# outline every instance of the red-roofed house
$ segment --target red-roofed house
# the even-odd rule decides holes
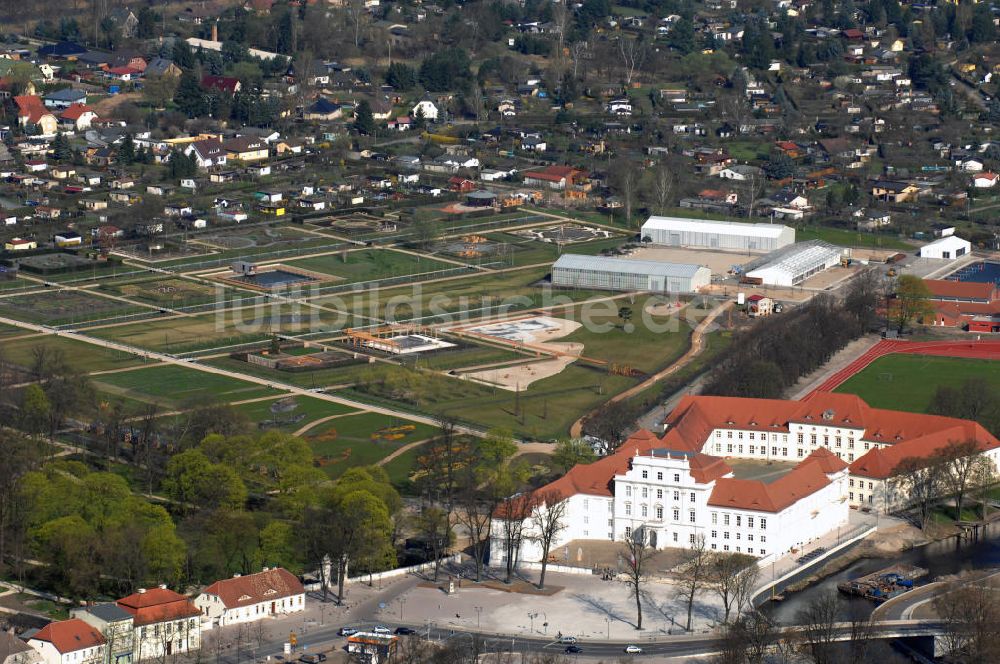
[[[46,664],[103,664],[105,652],[105,639],[98,630],[80,619],[74,618],[50,623],[37,632],[28,640],[28,644],[35,648],[41,655]]]
[[[218,581],[205,588],[195,601],[195,605],[201,610],[206,627],[214,627],[259,620],[271,615],[294,613],[305,609],[305,592],[301,583],[293,574],[282,568],[265,569],[261,572]]]
[[[18,115],[19,123],[23,126],[36,126],[42,135],[54,135],[58,130],[58,122],[56,118],[45,106],[41,98],[35,95],[21,95],[13,97],[18,108]]]
[[[126,65],[108,68],[104,72],[106,77],[115,80],[126,82],[138,80],[142,76],[143,70],[135,67]]]
[[[92,123],[98,116],[91,108],[83,104],[76,103],[71,105],[63,111],[60,117],[60,123],[66,127],[75,131],[82,131],[90,128]]]
[[[1000,178],[1000,174],[989,172],[982,172],[974,175],[973,180],[973,184],[975,188],[991,188],[995,186]]]
[[[235,94],[241,90],[241,83],[237,78],[211,75],[204,75],[201,81],[201,87],[208,89],[212,89],[231,94]]]
[[[188,598],[161,585],[152,589],[142,589],[116,602],[119,607],[133,616],[134,631],[134,657],[136,661],[179,654],[200,649],[200,611]]]
[[[557,190],[565,190],[575,185],[583,184],[587,177],[586,171],[567,166],[552,165],[539,170],[525,172],[524,177],[524,185],[542,187]]]
[[[745,553],[767,559],[800,548],[846,523],[850,506],[880,511],[896,507],[906,497],[892,485],[891,475],[901,459],[910,456],[928,456],[950,442],[976,441],[982,453],[997,463],[1000,459],[1000,442],[974,421],[871,408],[856,395],[817,393],[802,401],[686,396],[666,419],[662,437],[643,429],[629,437],[615,453],[590,464],[574,466],[566,475],[532,493],[533,500],[551,503],[566,499],[565,527],[552,547],[562,546],[575,539],[620,540],[642,527],[654,547],[688,547],[702,535],[710,549]],[[726,458],[798,462],[788,473],[773,481],[735,478]],[[539,561],[541,552],[529,521],[520,554],[524,561]],[[495,518],[492,547],[501,565],[505,558],[502,518]]]

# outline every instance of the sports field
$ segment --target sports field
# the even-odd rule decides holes
[[[856,394],[864,399],[870,406],[924,413],[938,386],[956,386],[971,378],[983,378],[996,389],[1000,391],[1000,361],[903,354],[893,354],[880,358],[836,388],[836,392]]]
[[[347,282],[360,282],[386,278],[419,274],[457,267],[453,264],[392,250],[363,250],[344,253],[339,252],[325,255],[282,262],[287,265],[305,270],[327,274],[339,277]]]
[[[43,347],[60,355],[69,367],[77,371],[86,372],[118,369],[140,365],[144,360],[132,354],[105,348],[63,337],[39,334],[34,336],[3,342],[3,359],[23,367],[30,367],[39,348]]]
[[[0,299],[0,315],[11,318],[28,322],[51,325],[71,324],[97,320],[119,315],[149,311],[148,308],[133,305],[117,300],[106,298],[75,290],[49,290],[4,298]]]

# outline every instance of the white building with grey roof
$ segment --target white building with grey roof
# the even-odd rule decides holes
[[[643,239],[658,245],[699,248],[726,251],[744,251],[767,252],[776,250],[795,243],[795,229],[781,224],[732,222],[674,217],[652,216],[642,226],[641,235]]]
[[[765,284],[789,287],[799,285],[811,276],[841,264],[846,250],[820,240],[813,240],[792,245],[747,265],[744,272],[748,278],[759,279]]]
[[[645,291],[675,293],[688,293],[695,292],[711,284],[711,273],[709,269],[698,265],[572,254],[563,254],[554,264],[551,272],[552,284],[556,286],[574,288],[619,291]]]

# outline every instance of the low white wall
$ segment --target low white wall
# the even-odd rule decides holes
[[[546,572],[552,572],[565,574],[584,575],[593,575],[593,571],[589,568],[576,567],[550,563],[546,567]],[[541,571],[542,565],[540,562],[529,562],[523,561],[518,564],[518,568],[535,571]]]
[[[435,565],[434,561],[423,564],[395,569],[369,575],[365,575],[354,577],[348,577],[345,582],[345,586],[354,583],[368,583],[369,580],[374,581],[393,579],[401,577],[411,573],[433,570]],[[441,559],[440,564],[457,564],[461,562],[461,554],[458,553]],[[331,582],[331,587],[336,587],[335,580]]]

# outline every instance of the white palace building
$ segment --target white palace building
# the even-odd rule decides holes
[[[893,509],[906,499],[894,486],[893,471],[904,457],[928,456],[951,442],[975,441],[983,454],[1000,466],[1000,441],[973,421],[871,408],[857,396],[822,392],[799,401],[696,396],[685,397],[665,421],[662,438],[644,429],[631,436],[614,454],[587,465],[579,465],[533,494],[538,511],[545,509],[544,501],[567,500],[563,528],[556,536],[549,551],[575,540],[619,540],[644,527],[655,548],[691,546],[701,535],[711,550],[746,553],[763,558],[778,557],[846,524],[851,507],[881,512]],[[788,472],[771,482],[736,477],[726,459],[751,459],[785,463]],[[533,516],[526,519],[519,561],[540,561],[542,553]],[[491,564],[500,565],[506,560],[502,522],[496,517],[493,528]]]

